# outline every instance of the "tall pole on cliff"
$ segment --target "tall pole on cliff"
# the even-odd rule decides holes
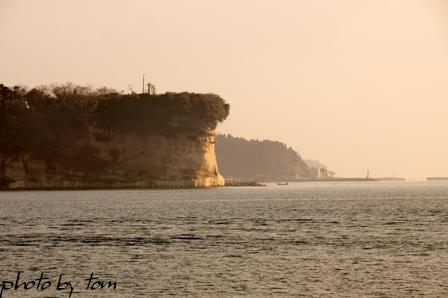
[[[143,78],[142,89],[142,93],[145,93],[145,74],[143,74]]]

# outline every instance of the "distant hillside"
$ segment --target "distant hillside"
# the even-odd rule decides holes
[[[265,140],[261,141],[257,140],[249,140],[242,138],[229,135],[218,135],[216,139],[216,151],[220,173],[227,178],[245,180],[270,181],[291,180],[303,178],[307,178],[309,175],[307,166],[300,156],[295,150],[283,143],[276,141]]]

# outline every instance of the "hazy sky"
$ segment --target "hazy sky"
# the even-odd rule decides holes
[[[297,149],[304,158],[319,159],[342,176],[363,176],[368,168],[374,176],[401,176],[421,179],[427,176],[448,176],[448,2],[444,0],[124,0],[0,0],[0,81],[7,85],[20,84],[30,86],[71,81],[77,84],[114,87],[120,90],[128,90],[131,84],[137,92],[141,90],[141,76],[144,72],[161,92],[170,91],[212,92],[219,94],[231,104],[231,114],[218,131],[248,138],[264,138],[280,140]]]

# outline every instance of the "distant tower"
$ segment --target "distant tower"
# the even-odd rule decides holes
[[[145,76],[143,73],[142,91],[142,93],[145,93]]]
[[[367,172],[366,178],[369,179],[370,177],[370,172],[368,169]]]

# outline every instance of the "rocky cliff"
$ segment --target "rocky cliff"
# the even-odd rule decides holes
[[[208,134],[200,135],[180,135],[174,138],[169,138],[161,136],[147,136],[131,135],[117,136],[106,142],[100,142],[92,138],[91,143],[92,147],[97,150],[99,161],[108,165],[93,173],[68,168],[55,170],[44,161],[31,158],[25,155],[14,161],[10,161],[6,163],[5,175],[8,181],[7,188],[96,188],[166,188],[189,187],[207,187],[224,185],[224,180],[218,171],[214,147],[215,137],[212,131]]]
[[[215,153],[215,128],[218,122],[224,120],[230,107],[217,95],[205,95],[186,93],[179,94],[169,93],[162,95],[124,95],[110,92],[102,93],[78,90],[74,87],[64,90],[62,95],[40,91],[22,91],[4,87],[0,95],[1,105],[5,116],[0,119],[6,130],[0,133],[0,185],[6,189],[105,188],[154,188],[207,187],[224,185],[224,179],[219,173]]]

